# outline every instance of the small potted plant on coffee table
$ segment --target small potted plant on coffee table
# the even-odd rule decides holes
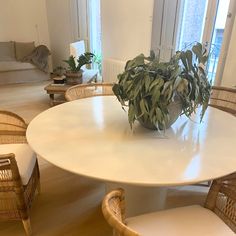
[[[183,113],[189,118],[195,111],[198,106],[202,106],[201,120],[207,108],[210,96],[211,88],[211,84],[208,80],[205,65],[208,59],[207,51],[203,48],[201,44],[197,43],[191,50],[179,51],[173,56],[169,62],[160,62],[158,58],[152,53],[150,57],[146,57],[142,54],[127,62],[123,73],[118,75],[118,82],[113,86],[113,90],[123,108],[128,107],[128,118],[131,128],[136,119],[145,127],[151,129],[165,130],[171,126],[178,118]]]
[[[82,66],[87,65],[92,63],[92,60],[94,56],[94,54],[89,52],[83,53],[85,54],[80,55],[78,59],[71,55],[68,60],[64,60],[64,62],[68,64],[68,67],[65,74],[66,78],[66,83],[71,85],[80,84],[82,83],[82,72],[83,74]]]

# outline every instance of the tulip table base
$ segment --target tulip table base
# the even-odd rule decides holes
[[[121,188],[125,190],[125,201],[126,205],[125,209],[126,217],[130,217],[142,214],[164,209],[165,208],[165,204],[167,192],[167,188],[163,187],[147,187],[137,186],[127,185],[115,183],[106,183],[106,193],[107,193],[114,189]]]

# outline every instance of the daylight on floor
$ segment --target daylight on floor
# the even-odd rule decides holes
[[[1,0],[0,5],[0,236],[184,236],[236,236],[236,20],[236,0],[68,0]]]

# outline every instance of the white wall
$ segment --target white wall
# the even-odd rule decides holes
[[[75,21],[75,16],[70,13],[76,13],[75,4],[76,0],[0,0],[0,41],[20,41],[24,42],[31,41],[35,41],[36,45],[40,44],[44,44],[48,46],[52,53],[53,67],[63,64],[62,60],[67,59],[70,53],[69,46],[70,43],[76,41],[76,37],[78,33],[75,28],[77,25]]]
[[[235,19],[229,46],[228,53],[226,59],[221,85],[229,87],[236,86],[236,21]]]
[[[79,40],[88,40],[87,29],[87,23],[86,21],[87,17],[86,0],[46,0],[48,21],[52,54],[53,64],[54,68],[60,65],[65,66],[64,62],[62,60],[68,59],[70,52],[70,44]]]
[[[19,41],[24,42],[35,41],[35,45],[41,44],[46,44],[49,48],[49,37],[47,20],[45,0],[0,0],[0,41]]]
[[[101,0],[101,7],[102,29],[102,53],[104,59],[109,58],[118,60],[125,61],[132,58],[141,53],[149,55],[150,51],[151,43],[152,18],[153,10],[153,0]]]
[[[66,60],[68,58],[69,54],[69,46],[72,40],[71,37],[71,28],[70,5],[70,0],[46,0],[47,10],[48,21],[50,37],[51,48],[52,54],[53,66],[54,68],[58,66],[63,64],[62,60]]]

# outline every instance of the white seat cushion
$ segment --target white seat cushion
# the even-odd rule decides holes
[[[143,236],[207,236],[235,236],[235,233],[218,217],[213,212],[198,205],[193,205],[195,206],[190,206],[172,209],[151,213],[129,218],[126,221],[128,226]]]
[[[26,185],[28,182],[30,178],[34,167],[36,162],[36,155],[30,148],[28,144],[3,144],[1,145],[0,146],[0,154],[5,154],[14,153],[17,164],[23,185]]]

